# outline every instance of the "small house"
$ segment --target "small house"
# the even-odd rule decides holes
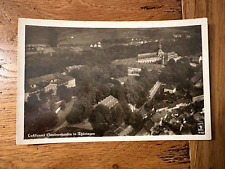
[[[173,85],[166,85],[165,84],[164,89],[165,94],[167,92],[171,94],[175,93],[176,91],[176,87]]]

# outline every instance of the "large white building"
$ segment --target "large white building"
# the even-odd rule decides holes
[[[165,62],[166,58],[167,60],[166,55],[162,50],[162,46],[160,42],[159,46],[159,50],[157,52],[147,53],[138,54],[138,61],[136,62],[141,63],[154,63],[158,61],[160,61],[162,65],[163,64],[164,66]]]
[[[138,54],[138,63],[154,63],[161,60],[162,59],[158,56],[157,52],[152,52],[154,53],[148,53]]]
[[[170,59],[174,59],[176,61],[182,58],[176,54],[178,53],[173,52],[169,52],[167,53],[163,52],[161,42],[159,45],[159,50],[157,52],[147,53],[138,54],[138,58],[137,62],[140,63],[154,63],[159,62],[163,65],[167,64],[167,63]]]

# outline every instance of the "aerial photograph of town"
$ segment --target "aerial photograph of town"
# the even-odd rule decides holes
[[[202,44],[201,25],[192,26],[149,28],[73,28],[59,27],[25,26],[25,72],[24,115],[24,139],[50,138],[91,137],[142,136],[175,135],[205,135],[204,97],[203,92]]]

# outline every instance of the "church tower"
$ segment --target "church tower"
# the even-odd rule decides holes
[[[163,50],[162,52],[162,48],[161,41],[159,44],[158,57],[162,58],[161,59],[161,64],[164,65],[165,63],[165,56]]]

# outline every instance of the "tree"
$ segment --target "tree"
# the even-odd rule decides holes
[[[78,123],[82,122],[83,118],[82,119],[82,115],[84,111],[83,110],[78,108],[79,107],[75,107],[66,117],[67,122],[70,123]]]
[[[120,104],[124,114],[124,120],[126,124],[129,124],[129,120],[131,116],[132,112],[130,108],[125,100],[121,101],[120,100]]]
[[[110,92],[112,96],[116,97],[117,99],[121,100],[125,99],[125,88],[122,86],[118,86],[116,85],[111,88],[111,92]]]
[[[175,65],[175,60],[173,58],[169,60],[167,64],[167,66],[172,67],[176,66]]]
[[[83,121],[85,119],[90,116],[91,110],[94,108],[91,105],[91,104],[88,100],[82,99],[78,101],[77,101],[75,105],[74,105],[72,110],[69,113],[66,118],[66,120],[70,123],[79,123]]]
[[[102,93],[103,97],[104,98],[105,98],[110,95],[110,89],[107,85],[103,84],[100,84],[98,88]]]
[[[47,112],[39,112],[35,114],[25,114],[24,121],[25,138],[29,137],[26,135],[35,133],[37,134],[41,134],[45,133],[49,130],[55,127],[57,123],[58,119],[56,113],[49,111],[45,111]]]
[[[93,89],[94,85],[93,84],[90,80],[91,79],[86,79],[82,81],[79,86],[81,87],[81,90],[80,91],[85,94],[85,95],[90,93]]]
[[[172,58],[168,63],[168,64],[163,70],[159,76],[159,79],[160,81],[168,84],[168,83],[177,84],[177,87],[180,88],[184,88],[189,90],[192,86],[189,80],[193,75],[194,74],[194,70],[190,65],[190,63],[188,59],[187,58],[183,58],[175,62]]]
[[[102,92],[98,90],[96,93],[96,103],[100,102],[104,97],[103,96]]]
[[[57,89],[57,94],[60,98],[60,99],[65,101],[66,102],[70,102],[72,98],[72,90],[63,85],[61,87],[60,85]]]
[[[39,96],[41,103],[45,103],[48,99],[48,95],[43,91],[41,91]]]
[[[129,124],[132,125],[133,128],[138,129],[142,127],[143,126],[143,122],[142,115],[140,113],[136,112],[134,113],[132,113],[129,120]]]
[[[38,112],[41,104],[36,94],[31,94],[28,98],[28,100],[25,104],[25,113],[33,113]]]
[[[60,105],[62,111],[63,110],[67,107],[66,106],[65,101],[62,101]]]
[[[143,68],[140,73],[140,77],[148,77],[149,72],[148,72],[147,68]]]
[[[108,130],[109,126],[105,119],[100,112],[95,111],[91,113],[89,120],[91,123],[94,130],[96,134],[96,135],[103,136],[106,131]]]
[[[97,105],[93,111],[92,111],[90,115],[89,120],[91,123],[94,129],[98,135],[103,136],[104,134],[108,129],[112,122],[112,119],[110,111],[106,106],[99,104],[101,105]]]
[[[36,104],[40,103],[40,102],[36,94],[31,94],[28,98],[28,103],[32,104]]]
[[[111,69],[111,77],[117,78],[120,77],[127,76],[128,72],[127,67],[123,65],[115,65],[117,66],[112,66]]]
[[[118,104],[118,105],[113,107],[111,111],[112,115],[112,121],[114,122],[119,126],[124,120],[124,112],[120,104]]]

